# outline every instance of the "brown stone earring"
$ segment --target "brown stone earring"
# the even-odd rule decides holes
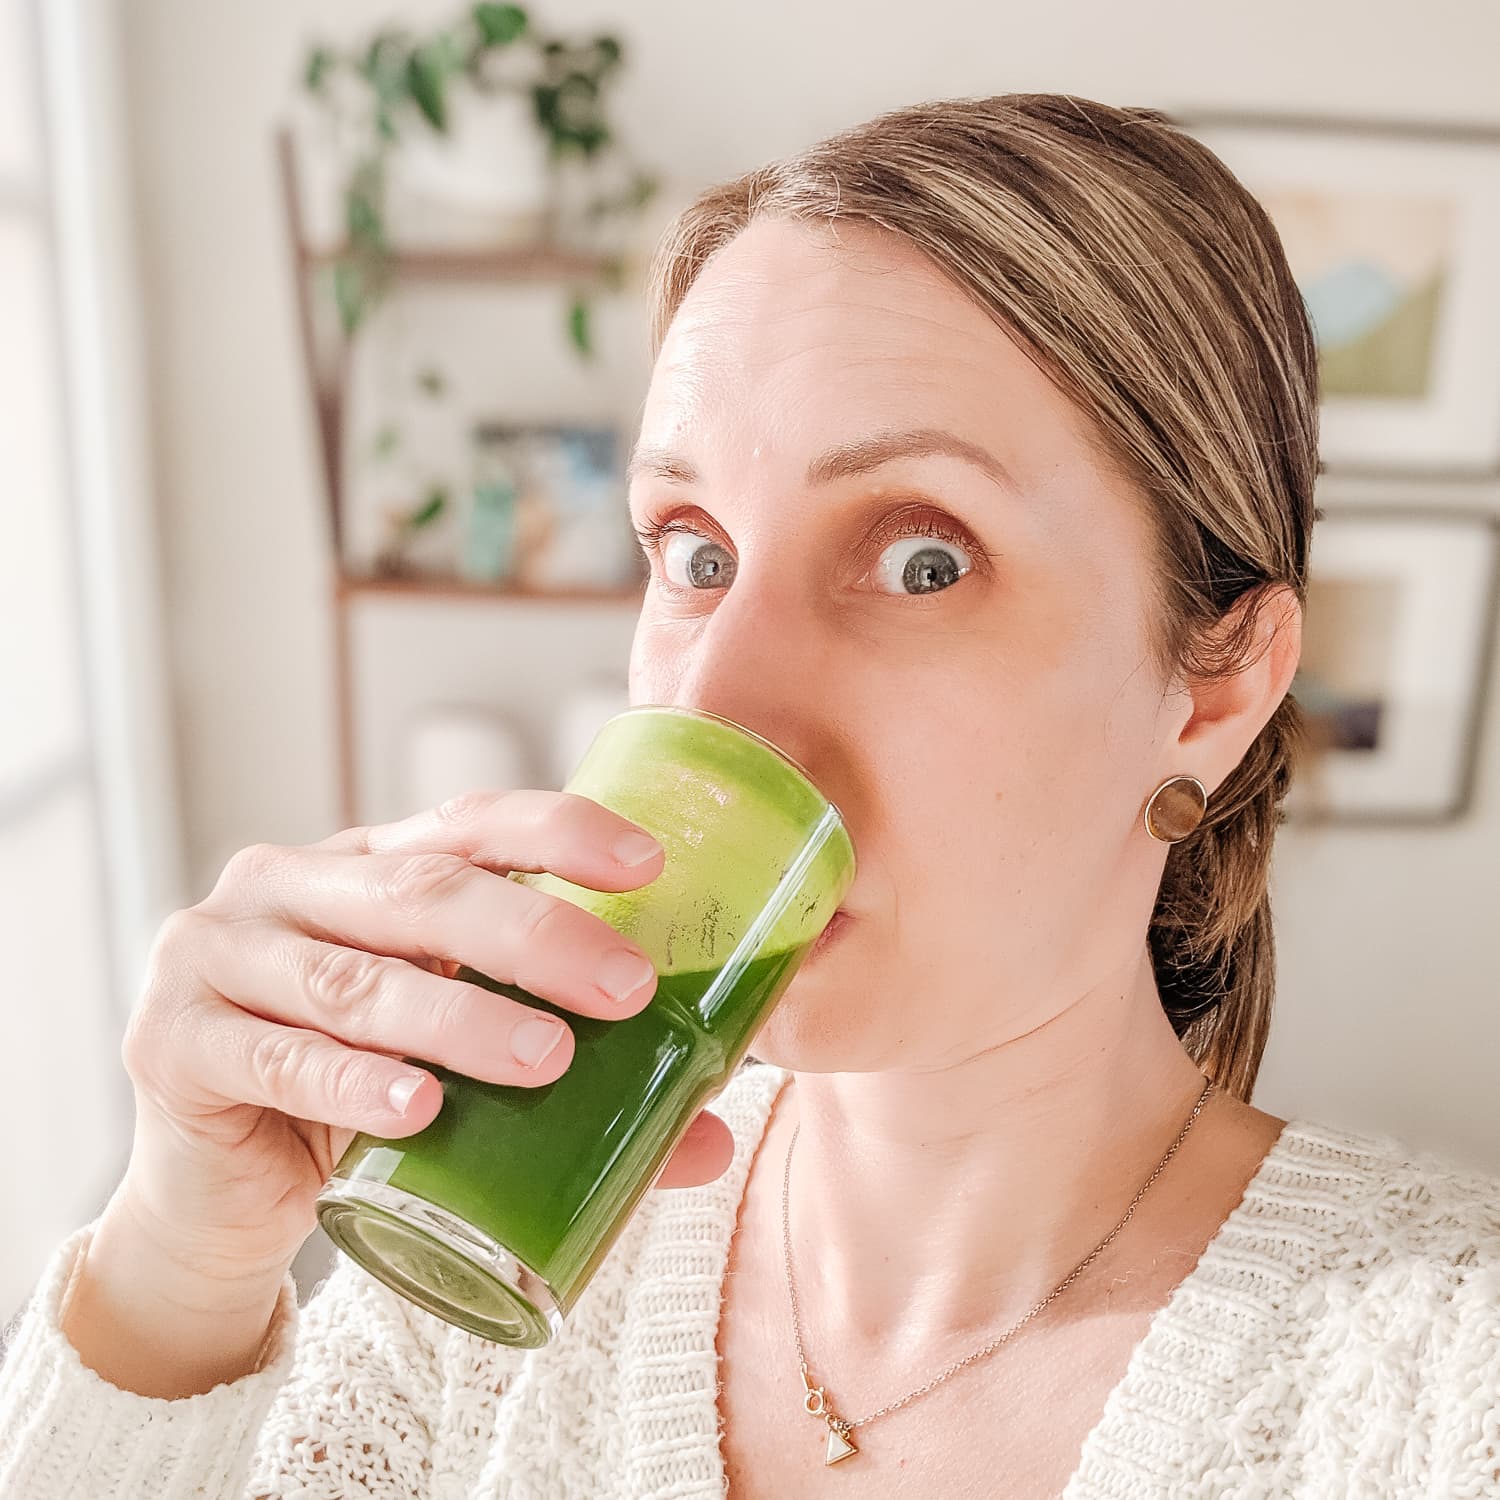
[[[1178,775],[1165,780],[1153,793],[1145,806],[1144,821],[1148,833],[1157,840],[1174,844],[1188,837],[1198,827],[1206,813],[1207,793],[1202,783],[1192,775]]]

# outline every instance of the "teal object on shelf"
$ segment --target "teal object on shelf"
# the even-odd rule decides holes
[[[478,482],[474,489],[467,532],[463,542],[460,567],[464,578],[476,581],[494,581],[505,578],[511,570],[515,531],[516,488],[508,479],[498,476]]]

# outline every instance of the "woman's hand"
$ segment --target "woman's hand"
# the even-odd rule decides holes
[[[400,1059],[415,1056],[494,1084],[534,1086],[554,1081],[573,1059],[573,1032],[559,1019],[453,977],[461,963],[580,1014],[613,1020],[640,1012],[656,990],[649,959],[608,924],[577,906],[503,877],[508,871],[547,872],[593,890],[625,891],[647,884],[661,872],[663,852],[640,828],[593,801],[573,794],[524,790],[467,795],[395,824],[351,829],[308,846],[254,845],[231,858],[209,896],[164,922],[121,1051],[136,1093],[136,1126],[130,1164],[107,1212],[130,1214],[134,1243],[144,1235],[174,1262],[221,1281],[268,1286],[280,1280],[315,1223],[314,1199],[356,1130],[396,1139],[424,1129],[443,1103],[440,1081]],[[728,1167],[733,1141],[725,1124],[702,1111],[657,1182],[666,1188],[710,1181]]]

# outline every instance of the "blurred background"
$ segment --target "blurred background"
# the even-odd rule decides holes
[[[0,1321],[19,1305],[56,1240],[96,1211],[123,1169],[133,1118],[118,1045],[156,928],[170,911],[203,898],[231,853],[252,842],[308,843],[354,821],[391,820],[471,785],[559,785],[598,724],[625,701],[625,667],[641,580],[618,477],[650,374],[640,278],[656,234],[699,188],[885,109],[929,97],[1043,90],[1168,109],[1221,153],[1273,212],[1314,316],[1324,365],[1325,478],[1299,694],[1313,715],[1318,752],[1277,846],[1280,1006],[1256,1101],[1265,1110],[1384,1132],[1500,1172],[1500,1015],[1492,945],[1500,903],[1500,728],[1494,683],[1496,524],[1500,514],[1500,11],[1484,0],[1215,6],[1070,0],[1024,12],[962,0],[716,6],[672,0],[470,5],[461,0],[0,0],[0,703],[0,914],[9,1084],[0,1095],[6,1233],[0,1239]],[[311,1240],[298,1274],[310,1282],[325,1250]]]

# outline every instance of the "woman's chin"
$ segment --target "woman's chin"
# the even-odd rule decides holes
[[[868,1033],[862,1028],[856,1032],[850,1009],[851,999],[865,993],[856,977],[851,978],[859,920],[840,909],[823,930],[749,1047],[750,1054],[762,1060],[793,1071],[824,1072],[839,1071],[863,1065],[853,1049]]]
[[[792,1072],[810,1074],[862,1071],[865,1065],[860,1058],[852,1056],[847,1036],[821,1028],[815,1031],[777,1023],[774,1015],[748,1049],[750,1054],[761,1061]]]
[[[764,1022],[747,1050],[758,1059],[793,1071],[820,1072],[842,1071],[863,1065],[855,1051],[863,1038],[850,1011],[851,997],[858,989],[844,982],[835,986],[818,983],[818,969],[809,974],[804,964]],[[837,961],[830,961],[820,972],[831,975],[838,969]]]

